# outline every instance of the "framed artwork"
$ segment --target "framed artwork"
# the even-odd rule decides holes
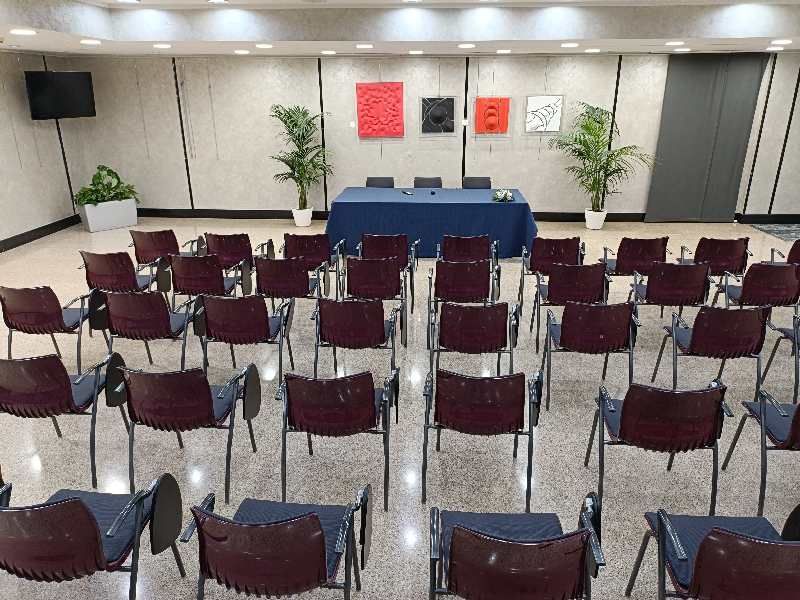
[[[358,137],[404,137],[403,86],[403,82],[388,82],[384,83],[356,83],[358,127]]]
[[[421,133],[428,134],[454,133],[455,129],[455,97],[423,97],[421,100]]]
[[[527,133],[555,133],[561,130],[563,102],[564,97],[561,95],[538,95],[536,96],[527,96],[525,131]]]
[[[475,133],[484,134],[508,133],[508,125],[510,98],[492,97],[477,97],[476,102],[475,127]]]

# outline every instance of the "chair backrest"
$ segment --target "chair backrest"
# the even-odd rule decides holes
[[[269,313],[264,297],[256,295],[235,298],[216,296],[202,296],[205,309],[205,320],[207,337],[231,344],[253,344],[266,341],[272,338],[269,322]]]
[[[442,188],[442,177],[414,177],[414,188]]]
[[[525,377],[523,373],[494,377],[473,377],[462,375],[439,369],[436,374],[435,403],[434,419],[435,423],[462,433],[478,435],[498,435],[523,429],[526,398]]]
[[[300,257],[281,259],[272,259],[256,257],[256,290],[258,294],[273,298],[290,298],[305,297],[310,293],[309,286],[309,277],[305,257]]]
[[[0,567],[18,577],[35,581],[54,582],[78,579],[106,569],[107,565],[102,546],[102,539],[96,519],[85,503],[76,497],[66,500],[26,507],[0,508]]]
[[[442,256],[443,260],[451,262],[471,262],[480,261],[489,258],[490,254],[490,238],[488,234],[486,235],[467,237],[444,235],[442,250]]]
[[[0,360],[0,410],[21,417],[48,417],[76,411],[72,393],[72,385],[67,372],[61,360],[55,354],[39,357],[19,359]]]
[[[630,349],[632,320],[634,306],[632,302],[620,304],[605,305],[567,302],[563,314],[559,346],[572,351],[591,354],[598,354]]]
[[[552,599],[583,598],[586,572],[586,556],[590,533],[585,529],[542,542],[530,543],[512,542],[477,533],[456,525],[453,530],[450,545],[448,578],[446,583],[448,592],[464,598],[502,598],[506,600]]]
[[[323,262],[330,263],[331,259],[331,248],[329,238],[327,234],[302,235],[289,234],[287,232],[284,236],[284,257],[289,258],[304,257],[306,260],[307,271],[311,271],[320,266]]]
[[[575,265],[553,264],[548,282],[547,300],[552,303],[562,305],[568,302],[595,303],[604,301],[606,296],[606,266],[601,263],[587,265]]]
[[[509,311],[507,303],[500,303],[484,306],[466,306],[446,302],[442,304],[439,326],[439,343],[442,348],[455,351],[474,354],[494,352],[505,350],[508,344],[508,317]]]
[[[400,296],[402,292],[400,274],[395,257],[379,259],[359,259],[351,258],[347,263],[347,293],[350,297],[365,299],[390,299]]]
[[[175,233],[171,230],[167,230],[148,232],[142,231],[130,230],[134,246],[134,251],[136,259],[139,264],[145,264],[153,262],[160,258],[167,258],[171,255],[176,255],[180,254],[179,245]]]
[[[253,268],[254,262],[251,243],[249,235],[245,233],[237,234],[212,234],[206,233],[205,237],[207,249],[207,254],[216,254],[222,267],[227,269],[239,263],[244,260]]]
[[[775,265],[764,263],[754,263],[749,268],[743,279],[739,304],[760,306],[762,305],[781,306],[796,304],[800,295],[800,264]]]
[[[709,358],[737,358],[761,353],[766,332],[766,323],[772,307],[766,306],[748,309],[728,309],[704,306],[699,311],[693,325],[691,339],[688,352]]]
[[[722,418],[722,405],[726,389],[724,385],[700,390],[688,391],[665,390],[633,383],[627,391],[620,415],[619,439],[631,445],[650,450],[662,452],[682,452],[714,445],[721,432]]]
[[[362,349],[369,348],[382,344],[386,341],[384,308],[381,300],[358,300],[338,301],[322,298],[318,301],[320,325],[320,340],[338,347],[352,349]]]
[[[203,370],[198,368],[181,371],[161,373],[147,373],[118,367],[125,385],[128,411],[132,420],[158,430],[173,431],[187,431],[216,424],[210,387]]]
[[[560,239],[553,239],[536,237],[531,241],[529,271],[537,271],[545,275],[549,275],[554,264],[576,265],[580,264],[581,241],[579,237]]]
[[[375,259],[396,257],[399,268],[405,268],[408,264],[409,250],[407,234],[385,235],[362,234],[362,257],[366,259]]]
[[[200,552],[200,570],[205,578],[217,580],[247,595],[271,597],[290,596],[317,588],[327,583],[326,544],[323,529],[318,515],[313,513],[281,522],[261,525],[237,523],[193,506],[192,511],[197,526]]]
[[[642,239],[622,237],[616,256],[616,273],[631,275],[635,271],[642,275],[649,275],[654,262],[664,262],[666,258],[666,251],[669,238],[665,237],[650,239]]]
[[[87,285],[91,289],[115,292],[128,292],[139,291],[135,267],[128,253],[122,252],[102,254],[80,251],[84,262]]]
[[[800,238],[793,243],[793,244],[787,256],[787,262],[791,264],[800,264]]]
[[[0,287],[0,304],[2,304],[4,322],[7,327],[30,334],[47,334],[68,331],[63,319],[62,311],[57,297],[50,287],[44,286],[35,288],[18,288]]]
[[[800,543],[766,541],[714,527],[702,540],[695,556],[688,596],[692,598],[718,598],[726,600],[779,600],[795,597],[800,589]]]
[[[462,189],[492,189],[490,177],[462,177]]]
[[[435,266],[434,296],[444,301],[459,303],[479,302],[489,300],[491,280],[491,263],[489,259],[472,262],[462,262],[436,261]]]
[[[129,339],[144,340],[161,339],[172,335],[169,308],[163,295],[159,292],[123,293],[104,292],[103,294],[107,308],[108,323],[111,333]]]
[[[333,379],[313,379],[285,373],[287,400],[287,420],[289,427],[317,435],[333,437],[346,436],[363,432],[376,426],[378,417],[377,413],[374,381],[370,371],[355,375]]]
[[[394,188],[394,177],[367,177],[365,187],[370,188]]]
[[[710,284],[708,279],[709,271],[709,265],[705,262],[697,262],[685,265],[662,262],[656,262],[652,266],[647,283],[645,298],[647,302],[664,306],[683,306],[701,304],[706,300]]]
[[[708,238],[702,237],[698,243],[694,255],[694,262],[708,262],[713,276],[721,276],[726,271],[736,274],[744,273],[747,265],[747,251],[749,238],[725,239]]]
[[[207,294],[212,295],[223,295],[227,294],[225,287],[223,271],[218,257],[215,253],[204,256],[192,256],[188,257],[177,255],[170,255],[169,260],[171,265],[172,281],[176,292],[191,295]]]

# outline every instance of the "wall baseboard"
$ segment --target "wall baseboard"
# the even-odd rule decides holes
[[[800,214],[744,214],[736,213],[735,217],[738,222],[744,224],[800,224]]]
[[[287,210],[250,209],[244,210],[204,209],[178,209],[144,208],[138,207],[138,216],[143,217],[196,218],[241,219],[293,219],[292,210]],[[329,211],[313,211],[312,216],[313,220],[327,220]]]
[[[581,212],[539,212],[533,211],[534,220],[545,222],[551,221],[554,222],[584,222],[586,216]],[[615,213],[609,212],[606,217],[606,222],[643,222],[645,217],[645,213]]]
[[[0,252],[4,252],[31,242],[75,225],[81,222],[80,215],[76,214],[60,220],[8,238],[0,240]]]

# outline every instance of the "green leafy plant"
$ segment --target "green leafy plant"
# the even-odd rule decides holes
[[[83,187],[74,197],[76,204],[81,205],[85,205],[90,204],[94,206],[98,204],[113,201],[119,201],[133,198],[139,203],[138,197],[133,185],[127,185],[122,183],[118,174],[111,169],[103,165],[99,165],[95,174],[89,187]]]
[[[605,201],[608,196],[619,193],[618,187],[622,182],[631,178],[635,175],[637,164],[652,170],[657,161],[656,157],[646,154],[640,146],[632,145],[612,149],[612,141],[620,138],[619,130],[611,112],[579,101],[576,106],[580,111],[573,121],[573,131],[558,134],[549,141],[549,148],[561,150],[565,155],[578,161],[581,164],[566,167],[565,171],[571,174],[574,180],[591,197],[591,211],[598,212],[605,210]]]
[[[285,143],[293,145],[294,149],[290,151],[282,151],[271,157],[286,166],[288,171],[276,174],[273,179],[280,183],[292,181],[297,185],[299,197],[299,210],[307,209],[307,196],[309,188],[319,185],[324,175],[333,175],[332,167],[327,163],[328,153],[318,141],[319,124],[325,113],[311,114],[307,108],[298,106],[288,107],[271,105],[270,115],[280,121],[283,130],[279,135]]]

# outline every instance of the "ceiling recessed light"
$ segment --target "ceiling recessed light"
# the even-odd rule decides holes
[[[269,44],[255,44],[256,49],[257,48],[264,49],[269,49],[273,48],[273,45]]]
[[[471,44],[467,43],[465,44],[460,44],[459,43],[458,48],[464,49],[468,49],[475,48],[475,44]]]
[[[159,49],[167,49],[171,48],[171,45],[169,44],[154,44],[153,47]]]
[[[483,3],[488,2],[496,2],[499,0],[478,0],[478,1]]]
[[[37,32],[33,30],[23,29],[13,29],[8,33],[15,35],[29,36],[36,35]]]
[[[499,49],[501,50],[497,50],[496,53],[501,54],[506,54],[511,53],[511,50],[505,49]]]
[[[88,39],[84,39],[80,41],[81,44],[90,45],[100,45],[102,42],[99,40]]]
[[[423,50],[412,50],[408,52],[410,53],[408,54],[417,55],[423,54]]]
[[[361,49],[372,49],[374,46],[371,44],[358,44],[357,43],[356,48]]]
[[[323,50],[322,49],[321,54],[326,55],[332,55],[336,54],[336,51],[330,50]]]
[[[784,49],[782,46],[771,46],[765,49],[768,51],[780,51]]]
[[[680,46],[684,45],[684,42],[682,41],[672,41],[664,43],[667,46]]]
[[[600,49],[585,49],[584,52],[587,53],[599,53],[600,51]]]
[[[774,40],[770,43],[773,45],[784,45],[791,44],[793,40],[787,39],[777,39],[779,40]]]
[[[579,46],[579,44],[577,43],[563,43],[562,42],[561,47],[566,48],[574,48]]]
[[[677,48],[673,51],[678,52],[689,52],[692,50],[689,48]]]
[[[10,45],[9,48],[20,48],[20,46],[18,45]]]
[[[208,3],[226,3],[229,1],[227,0],[207,0]]]
[[[246,55],[250,53],[248,50],[234,50],[234,53],[240,55]]]
[[[118,3],[137,3],[141,0],[117,0]]]
[[[402,0],[402,2],[407,3],[418,3],[423,1],[421,0]]]

